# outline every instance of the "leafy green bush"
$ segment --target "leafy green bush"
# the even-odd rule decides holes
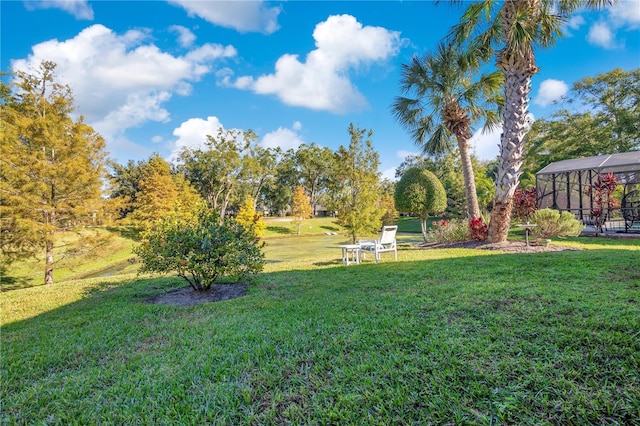
[[[142,266],[139,272],[165,273],[174,271],[197,291],[208,290],[217,279],[223,277],[232,277],[236,279],[243,279],[252,274],[260,272],[264,265],[264,254],[261,249],[265,245],[259,243],[254,233],[232,219],[225,219],[222,223],[216,213],[203,208],[194,219],[186,220],[175,214],[161,220],[150,230],[144,234],[142,242],[133,252],[141,258]]]
[[[465,241],[470,240],[470,231],[469,224],[466,220],[456,219],[448,220],[445,219],[437,221],[433,221],[430,231],[427,234],[427,241],[441,243],[447,243]]]
[[[447,195],[444,187],[435,174],[428,170],[415,167],[404,172],[400,180],[396,185],[394,197],[395,205],[398,210],[418,215],[420,219],[422,234],[425,241],[428,241],[427,228],[427,220],[430,214],[436,214],[444,212],[447,206]]]
[[[576,219],[570,212],[565,211],[561,212],[547,208],[536,211],[531,217],[531,222],[538,225],[531,230],[535,237],[548,239],[560,236],[578,236],[584,228],[581,222]]]

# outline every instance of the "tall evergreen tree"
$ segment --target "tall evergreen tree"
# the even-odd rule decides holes
[[[1,120],[6,130],[1,133],[0,170],[0,208],[3,262],[29,255],[34,255],[44,248],[45,264],[44,284],[54,284],[54,250],[56,232],[82,224],[98,208],[101,192],[101,179],[104,173],[105,142],[91,127],[84,123],[82,117],[76,120],[71,117],[73,110],[73,96],[70,88],[55,81],[55,62],[44,61],[33,75],[20,70],[13,73],[15,90],[10,94],[3,82],[1,113]]]

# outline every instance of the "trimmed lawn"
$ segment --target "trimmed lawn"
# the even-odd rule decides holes
[[[1,420],[8,424],[376,424],[510,424],[529,425],[640,424],[640,241],[576,238],[565,242],[585,250],[534,254],[512,254],[464,249],[416,250],[403,243],[396,263],[389,254],[376,266],[371,259],[361,265],[342,266],[336,246],[346,239],[339,235],[318,235],[314,237],[266,239],[267,270],[253,281],[245,298],[183,308],[145,303],[146,298],[185,284],[176,278],[127,275],[85,279],[0,293],[2,316]]]

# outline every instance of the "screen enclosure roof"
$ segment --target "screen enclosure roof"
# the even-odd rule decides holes
[[[599,173],[636,171],[640,170],[640,151],[629,152],[565,160],[552,163],[540,170],[536,175],[555,174],[585,170],[594,170]]]

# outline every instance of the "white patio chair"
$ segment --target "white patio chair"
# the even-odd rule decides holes
[[[396,238],[397,226],[383,226],[380,238],[376,240],[365,240],[359,241],[360,249],[362,253],[369,252],[374,253],[376,264],[379,262],[380,254],[386,252],[394,252],[395,256],[395,260],[397,260],[397,251]]]

